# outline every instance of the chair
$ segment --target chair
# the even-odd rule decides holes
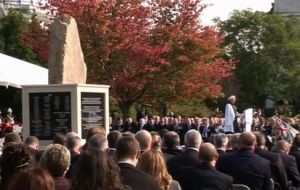
[[[233,187],[232,190],[251,190],[249,187],[243,184],[233,184],[232,187]]]

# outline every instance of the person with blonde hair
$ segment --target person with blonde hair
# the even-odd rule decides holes
[[[65,146],[58,144],[50,144],[46,149],[41,158],[39,162],[40,167],[47,170],[53,178],[56,190],[66,190],[70,189],[70,181],[65,178],[65,175],[69,168],[70,164],[71,156],[69,151]]]
[[[160,189],[161,190],[181,190],[181,188],[178,182],[172,179],[171,175],[168,173],[165,161],[163,157],[159,151],[154,150],[150,150],[148,151],[143,153],[138,163],[137,168],[146,173],[156,178],[159,183]]]

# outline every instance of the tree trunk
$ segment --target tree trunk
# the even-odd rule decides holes
[[[170,106],[168,102],[165,102],[161,104],[162,106],[162,112],[163,116],[168,116],[170,112]]]
[[[130,109],[133,104],[132,102],[122,102],[118,101],[118,103],[120,107],[122,113],[123,119],[124,120],[129,117],[130,117],[130,113],[129,115]]]

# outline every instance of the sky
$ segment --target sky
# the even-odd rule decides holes
[[[220,17],[221,20],[225,20],[229,17],[231,12],[236,9],[240,10],[250,8],[255,11],[261,11],[268,12],[271,8],[271,4],[275,1],[273,0],[202,0],[203,3],[208,4],[208,6],[202,13],[202,21],[204,25],[213,25],[212,19],[216,17]]]

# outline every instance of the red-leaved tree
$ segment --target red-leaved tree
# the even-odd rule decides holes
[[[181,99],[198,98],[217,96],[222,90],[218,84],[219,80],[229,75],[233,64],[222,59],[222,51],[219,47],[222,39],[214,28],[202,26],[200,21],[201,13],[204,7],[200,0],[154,0],[148,1],[140,0],[50,0],[49,7],[53,14],[68,14],[76,19],[78,26],[85,58],[88,68],[88,82],[92,83],[107,84],[111,86],[110,93],[118,102],[124,117],[128,116],[130,107],[138,100],[146,99],[156,103],[171,102]]]

